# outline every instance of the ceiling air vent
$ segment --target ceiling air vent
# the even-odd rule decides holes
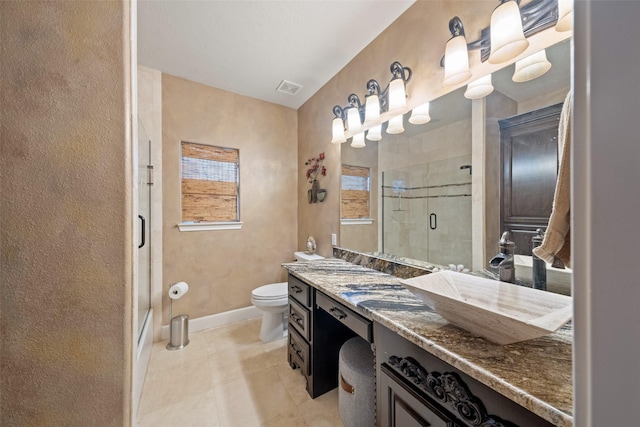
[[[289,95],[296,95],[303,86],[302,85],[285,80],[282,80],[278,86],[277,85],[276,91],[288,94]]]

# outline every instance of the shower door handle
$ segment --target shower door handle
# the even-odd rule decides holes
[[[437,227],[437,216],[435,213],[431,213],[429,217],[429,227],[431,230],[435,230]]]
[[[145,244],[145,235],[146,229],[145,224],[145,220],[144,216],[140,215],[138,215],[138,216],[141,221],[141,242],[138,247],[138,248],[142,248]]]

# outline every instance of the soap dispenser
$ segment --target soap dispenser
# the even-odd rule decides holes
[[[504,282],[515,283],[515,267],[514,263],[515,243],[509,240],[509,232],[505,231],[502,235],[498,243],[499,253],[490,260],[489,264],[491,269],[499,274],[499,280]]]
[[[547,286],[546,267],[546,262],[537,256],[532,252],[532,272],[533,286],[535,289],[546,290]],[[532,238],[532,249],[541,245],[544,237],[544,232],[540,229],[536,229],[537,235]]]

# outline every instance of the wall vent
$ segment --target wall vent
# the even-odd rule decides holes
[[[296,95],[303,86],[302,85],[285,80],[282,80],[276,89],[276,91],[284,93],[291,95]]]

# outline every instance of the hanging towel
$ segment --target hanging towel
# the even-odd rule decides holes
[[[558,138],[559,167],[551,215],[549,221],[542,244],[533,249],[533,254],[554,266],[560,266],[558,261],[570,268],[571,262],[570,237],[570,206],[571,202],[570,183],[570,176],[571,114],[571,90],[565,98],[559,121]]]

